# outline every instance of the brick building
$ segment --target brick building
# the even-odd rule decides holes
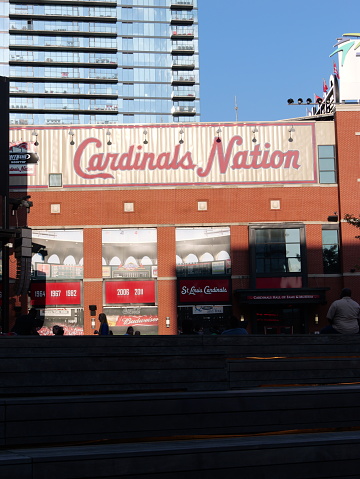
[[[11,194],[18,197],[29,194],[33,205],[27,217],[33,240],[32,275],[29,300],[46,317],[44,333],[55,323],[62,322],[70,334],[91,334],[96,326],[96,314],[105,311],[115,334],[122,334],[129,324],[145,334],[176,334],[185,319],[191,321],[192,327],[208,333],[224,330],[232,313],[250,322],[249,330],[254,333],[304,333],[318,331],[326,322],[325,317],[329,302],[337,298],[342,287],[352,287],[355,299],[360,301],[356,230],[342,219],[346,213],[358,214],[360,115],[360,105],[337,104],[336,112],[281,122],[167,125],[96,127],[64,127],[12,128],[9,135],[16,151],[25,151],[36,138],[38,162],[25,165],[14,157],[10,167]],[[16,210],[12,222],[21,213]]]
[[[11,290],[10,313],[30,305],[37,307],[45,319],[43,334],[50,333],[52,323],[63,324],[69,334],[92,334],[96,326],[96,315],[102,311],[106,313],[114,334],[122,334],[130,324],[145,334],[175,334],[185,326],[208,334],[217,333],[227,327],[232,314],[249,321],[249,331],[262,334],[318,332],[326,323],[328,305],[338,297],[342,287],[351,287],[355,299],[360,300],[358,263],[359,240],[355,238],[357,231],[343,219],[346,214],[359,215],[360,65],[357,49],[359,34],[344,34],[331,55],[339,54],[340,86],[336,64],[323,98],[313,108],[310,116],[275,122],[205,123],[93,126],[15,126],[10,129],[10,188],[12,197],[32,200],[31,213],[13,202],[10,228],[27,225],[32,229],[32,257],[10,261]],[[24,283],[31,260],[31,285]]]

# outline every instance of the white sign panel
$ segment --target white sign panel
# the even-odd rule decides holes
[[[356,102],[360,100],[360,33],[345,33],[341,39],[339,39],[334,52],[330,56],[338,54],[339,73],[340,93],[340,101]]]
[[[319,127],[315,122],[235,124],[216,125],[212,124],[166,125],[95,127],[72,127],[74,145],[70,144],[69,130],[62,127],[41,127],[37,129],[39,145],[38,152],[40,158],[34,175],[27,178],[28,187],[48,187],[49,173],[62,173],[63,188],[82,187],[105,187],[183,185],[240,185],[289,183],[294,184],[309,184],[318,182],[316,133]],[[11,132],[12,142],[31,135],[32,130],[12,128]],[[12,178],[12,186],[17,185],[16,178]],[[323,127],[328,132],[329,125]],[[181,128],[184,133],[179,135]]]
[[[225,309],[221,306],[203,305],[205,306],[198,305],[197,306],[193,306],[193,314],[223,314],[223,309]]]

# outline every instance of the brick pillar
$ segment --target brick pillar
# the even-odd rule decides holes
[[[98,329],[98,322],[97,318],[99,313],[102,312],[103,306],[102,283],[102,228],[85,228],[83,232],[84,281],[83,299],[84,309],[84,334],[93,334],[93,330],[91,326],[91,319],[95,317],[95,329]],[[89,305],[96,305],[97,307],[96,316],[90,316]]]
[[[231,245],[230,245],[232,265],[232,290],[249,288],[249,239],[248,226],[246,225],[230,226],[230,237]],[[238,303],[233,296],[233,314],[239,317],[241,312]]]
[[[158,235],[157,239],[158,249],[158,310],[158,315],[159,319],[158,330],[160,335],[177,335],[177,308],[176,285],[176,255],[175,232],[175,227],[158,227]],[[166,328],[166,317],[170,317],[170,328]]]

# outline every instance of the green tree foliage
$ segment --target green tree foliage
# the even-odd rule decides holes
[[[356,228],[360,228],[360,217],[356,217],[355,215],[351,214],[345,214],[344,218],[346,222],[356,227]],[[360,235],[356,236],[355,237],[355,238],[360,239]]]
[[[358,217],[352,214],[345,214],[344,218],[346,222],[352,225],[357,228],[360,228],[360,219],[359,215]],[[360,271],[360,265],[358,264],[357,264],[353,267],[358,271]],[[354,237],[360,240],[360,235],[358,235]]]

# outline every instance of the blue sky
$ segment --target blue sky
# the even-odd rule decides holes
[[[292,98],[322,96],[323,78],[328,83],[329,76],[333,73],[333,62],[338,56],[329,58],[337,39],[345,33],[360,33],[360,0],[311,0],[260,0],[256,1],[234,0],[198,0],[199,14],[200,86],[201,112],[201,122],[235,121],[234,97],[237,96],[238,114],[238,121],[267,121],[306,116],[306,106],[288,106],[287,99]]]

